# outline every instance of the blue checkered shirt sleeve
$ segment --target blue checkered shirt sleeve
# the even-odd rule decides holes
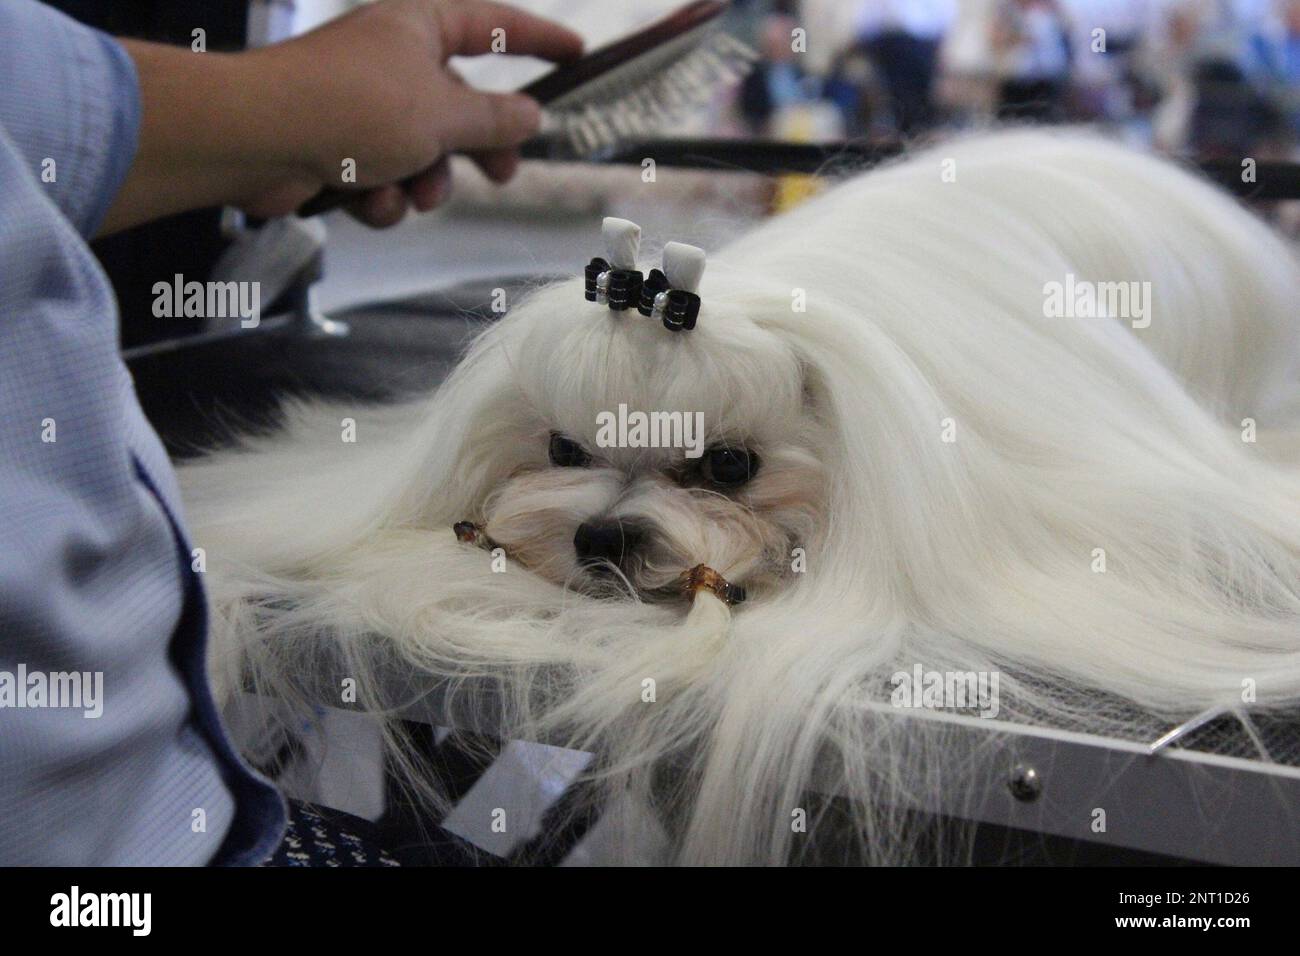
[[[101,221],[134,155],[141,109],[133,62],[115,41],[31,0],[0,0],[0,413],[0,865],[253,863],[273,851],[283,824],[283,802],[272,787],[241,764],[223,731],[203,675],[205,612],[200,577],[191,570],[174,473],[141,410],[118,350],[116,306],[111,288],[85,242]]]

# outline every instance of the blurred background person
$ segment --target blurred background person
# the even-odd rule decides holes
[[[1262,84],[1276,97],[1277,105],[1290,129],[1292,140],[1300,139],[1300,0],[1278,0],[1272,17],[1253,33],[1250,40],[1256,74]]]
[[[760,55],[758,63],[745,79],[741,87],[740,106],[749,129],[760,136],[769,133],[774,116],[783,109],[810,99],[809,79],[795,47],[794,31],[800,26],[794,13],[797,6],[792,0],[768,4],[768,9],[760,13],[755,37]]]
[[[1159,102],[1152,114],[1152,137],[1155,147],[1172,154],[1231,158],[1284,138],[1282,115],[1278,107],[1252,75],[1257,72],[1255,61],[1261,38],[1274,33],[1276,8],[1272,0],[1161,0],[1157,4],[1146,46],[1146,66],[1159,90]]]
[[[998,97],[998,118],[1006,120],[1023,120],[1039,122],[1056,122],[1065,118],[1063,103],[1070,71],[1070,52],[1066,16],[1055,0],[1007,0],[996,9],[992,26],[992,45],[997,58],[1001,78]]]
[[[1070,51],[1070,94],[1067,109],[1072,119],[1083,119],[1103,122],[1115,126],[1126,123],[1139,111],[1150,108],[1154,102],[1147,86],[1143,84],[1135,68],[1136,55],[1152,19],[1153,7],[1150,0],[1062,0]]]
[[[933,91],[941,43],[957,16],[957,0],[860,0],[856,22],[856,34],[860,48],[869,56],[879,76],[895,131],[901,136],[910,136],[930,128],[936,122]]]

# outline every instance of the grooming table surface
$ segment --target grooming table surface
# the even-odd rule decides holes
[[[916,800],[904,808],[925,815],[974,821],[992,828],[1186,860],[1227,865],[1300,865],[1300,715],[1254,719],[1255,729],[1271,760],[1262,759],[1249,731],[1231,714],[1214,718],[1153,755],[1149,747],[1167,727],[1152,724],[1147,740],[1122,739],[936,711],[897,709],[884,704],[864,707],[863,719],[907,723],[919,747],[931,731],[949,743],[944,753],[966,754],[945,766],[945,789]],[[449,701],[435,682],[394,670],[385,682],[391,700],[410,701],[400,714],[406,719],[490,737],[499,730],[499,712],[488,695],[478,695],[473,712],[458,701]],[[1033,797],[1017,796],[1013,781],[1022,779],[1030,769],[1042,787]],[[824,773],[818,791],[833,798],[838,789],[832,774]],[[321,689],[338,687],[336,676],[328,676]]]
[[[1150,745],[1171,727],[1148,721],[1138,734],[1126,739],[931,710],[904,710],[885,705],[863,706],[863,720],[908,731],[898,739],[927,753],[933,734],[944,739],[944,790],[921,794],[899,808],[924,818],[973,821],[981,826],[986,863],[1048,854],[1051,861],[1131,862],[1184,861],[1230,865],[1300,865],[1300,715],[1253,718],[1254,731],[1271,759],[1264,760],[1250,732],[1232,714],[1215,717],[1153,754]],[[394,662],[381,672],[382,696],[402,719],[480,738],[500,737],[502,715],[490,692],[449,697],[439,682]],[[303,677],[303,692],[324,704],[335,703],[344,668]],[[828,766],[813,789],[825,797],[836,797],[840,787]],[[1038,788],[1016,787],[1031,770]]]

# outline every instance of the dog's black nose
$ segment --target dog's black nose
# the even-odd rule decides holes
[[[636,549],[644,536],[641,529],[627,522],[611,521],[594,521],[581,524],[574,535],[574,547],[580,561],[587,563],[606,561],[620,567]]]

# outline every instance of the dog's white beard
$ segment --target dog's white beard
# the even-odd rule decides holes
[[[954,143],[843,185],[710,258],[699,328],[687,336],[583,302],[578,282],[542,290],[487,332],[431,402],[393,409],[297,409],[285,434],[183,469],[195,545],[207,549],[218,684],[254,677],[276,694],[292,694],[303,652],[338,651],[371,710],[391,704],[376,676],[376,647],[472,696],[492,687],[506,733],[596,751],[610,792],[636,787],[662,809],[686,862],[784,861],[809,849],[789,824],[816,775],[850,796],[871,859],[899,859],[910,846],[896,808],[941,783],[948,752],[941,734],[862,711],[862,702],[889,702],[891,674],[912,669],[1001,672],[999,717],[1149,739],[1166,723],[1256,691],[1258,707],[1287,707],[1300,695],[1300,334],[1300,276],[1287,246],[1231,200],[1167,164],[1077,135],[1020,132]],[[618,406],[702,412],[719,434],[750,439],[773,468],[733,501],[688,491],[657,474],[655,461],[620,459],[607,470],[547,469],[547,431],[590,436],[596,414]],[[754,592],[734,611],[707,596],[687,605],[585,595],[572,553],[574,528],[594,513],[620,510],[653,526],[654,543],[626,583],[647,594],[692,563],[710,563]],[[1150,319],[1045,317],[1045,285],[1066,280],[1151,282]],[[462,518],[483,522],[508,555],[502,574],[484,552],[456,543],[449,526]],[[339,442],[339,418],[357,419],[357,443]]]

